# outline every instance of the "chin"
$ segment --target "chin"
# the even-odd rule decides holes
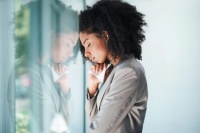
[[[105,62],[106,61],[101,61],[97,62],[97,63],[101,64]]]

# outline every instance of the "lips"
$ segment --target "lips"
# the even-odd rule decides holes
[[[93,62],[95,58],[95,57],[89,59]]]

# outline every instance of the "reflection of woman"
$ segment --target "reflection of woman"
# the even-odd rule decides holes
[[[78,39],[78,33],[76,32],[68,34],[62,33],[56,37],[53,37],[52,42],[53,40],[53,43],[51,53],[51,59],[53,63],[52,63],[50,67],[54,70],[56,74],[61,75],[62,73],[62,76],[58,79],[56,81],[59,85],[60,86],[63,93],[67,93],[69,88],[68,77],[67,73],[64,73],[67,71],[67,67],[66,66],[61,64],[61,63],[66,62],[69,58],[73,56],[73,48],[75,45]]]
[[[46,126],[50,127],[52,120],[52,119],[55,115],[56,114],[61,113],[64,118],[66,122],[68,122],[70,114],[69,100],[70,98],[69,79],[66,66],[61,64],[62,63],[66,61],[69,57],[73,55],[73,48],[75,45],[78,39],[78,33],[73,32],[75,33],[68,33],[70,34],[63,33],[53,39],[52,49],[50,53],[52,62],[47,62],[47,58],[45,57],[41,59],[40,58],[39,64],[31,64],[30,67],[29,72],[31,79],[32,83],[31,90],[31,97],[32,95],[31,104],[32,104],[31,111],[34,120],[31,122],[39,122],[40,123],[39,124],[34,124],[38,126],[43,126],[37,128],[44,128],[46,124]],[[54,81],[53,72],[58,75],[62,75],[60,77],[58,76]],[[53,117],[49,121],[45,121],[45,117],[45,116],[49,117]],[[40,124],[43,120],[46,122]]]
[[[141,133],[144,121],[147,105],[148,92],[147,91],[147,84],[144,70],[141,64],[137,60],[141,60],[141,44],[145,38],[143,31],[142,26],[147,25],[143,19],[143,14],[139,13],[134,6],[120,1],[104,0],[99,2],[80,13],[79,22],[81,46],[81,50],[83,55],[96,64],[91,67],[91,71],[95,74],[89,74],[88,79],[88,89],[86,109],[89,116],[91,118],[90,131],[92,133]],[[100,89],[98,89],[100,82],[95,75],[101,73],[106,67],[105,77]],[[107,62],[112,63],[107,69]]]
[[[64,65],[66,61],[67,61],[73,56],[77,54],[72,51],[78,39],[78,16],[76,12],[67,9],[68,13],[65,19],[66,19],[65,26],[61,31],[63,33],[56,34],[51,36],[52,43],[50,47],[46,46],[47,48],[41,55],[38,61],[37,57],[36,59],[30,63],[29,69],[29,73],[31,80],[31,92],[30,90],[31,96],[31,127],[34,132],[50,132],[50,128],[54,127],[54,132],[56,129],[56,127],[52,125],[53,119],[59,114],[64,117],[65,122],[69,122],[70,112],[71,108],[70,104],[70,96],[69,79],[67,71],[67,66]],[[60,124],[58,120],[55,124]],[[69,17],[70,19],[66,18]]]

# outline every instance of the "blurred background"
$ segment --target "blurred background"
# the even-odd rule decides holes
[[[148,107],[143,130],[143,133],[200,133],[200,68],[200,61],[197,56],[200,52],[200,42],[199,38],[200,32],[200,1],[196,0],[124,0],[127,2],[136,6],[139,11],[145,14],[145,19],[148,25],[145,29],[146,35],[146,39],[142,45],[143,51],[143,59],[141,62],[145,68],[148,83],[149,95]],[[44,52],[51,42],[49,38],[52,32],[57,33],[61,32],[65,24],[63,22],[64,17],[62,12],[66,8],[78,12],[84,9],[88,5],[93,5],[97,0],[0,0],[0,133],[10,133],[14,132],[19,133],[35,133],[34,125],[31,121],[30,109],[32,98],[30,98],[29,89],[31,85],[31,81],[28,75],[28,65],[31,59],[34,58]],[[78,44],[74,48],[74,53],[77,53],[71,61],[66,63],[69,69],[72,105],[73,105],[73,114],[72,119],[68,127],[71,133],[87,133],[88,125],[87,117],[85,113],[84,103],[86,86],[85,81],[87,71],[89,64],[83,64],[82,58],[78,50]],[[45,124],[49,119],[45,115],[42,119]]]

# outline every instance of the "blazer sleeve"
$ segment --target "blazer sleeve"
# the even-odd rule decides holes
[[[93,98],[90,98],[90,96],[87,88],[87,92],[86,95],[87,93],[86,98],[86,107],[85,105],[87,114],[92,122],[92,120],[93,120],[97,113],[98,112],[97,107],[97,103],[96,102],[99,91],[96,92]]]
[[[63,114],[64,117],[67,123],[69,123],[71,118],[70,116],[73,114],[73,107],[71,99],[71,88],[70,88],[67,94],[63,94],[61,90],[60,91],[60,113]]]
[[[118,128],[122,122],[129,112],[136,101],[136,99],[138,92],[138,88],[139,84],[138,77],[133,69],[129,68],[122,68],[116,72],[113,80],[110,86],[110,88],[109,92],[105,95],[101,102],[100,109],[94,120],[91,122],[90,127],[90,133],[114,133]]]

